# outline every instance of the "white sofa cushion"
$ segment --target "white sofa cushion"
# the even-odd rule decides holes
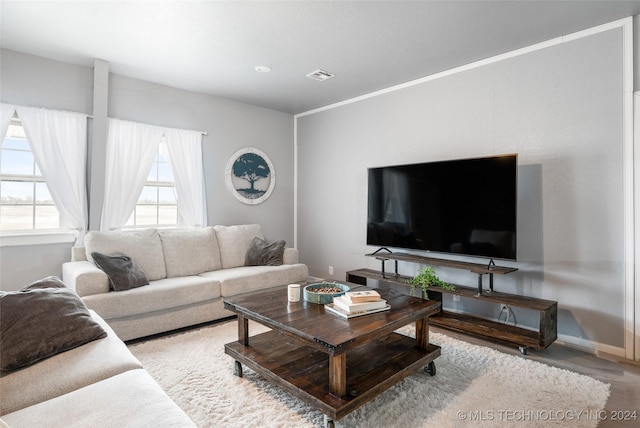
[[[148,313],[207,301],[220,297],[220,284],[217,280],[198,276],[184,276],[153,281],[147,286],[124,291],[90,295],[82,298],[87,307],[97,312],[106,320],[144,313]]]
[[[19,411],[3,416],[6,423],[12,427],[84,428],[88,427],[115,428],[125,427],[130,428],[167,428],[192,427],[196,426],[191,420],[169,397],[144,369],[135,369],[117,375]],[[32,384],[37,390],[37,380]]]
[[[254,237],[258,237],[264,240],[260,225],[256,224],[247,224],[245,225],[223,226],[220,225],[214,226],[220,250],[220,255],[223,269],[244,266],[246,254],[251,245]]]
[[[156,229],[151,228],[142,230],[130,231],[110,231],[106,232],[90,231],[85,237],[86,254],[89,261],[96,263],[91,256],[92,252],[97,252],[109,255],[115,252],[120,252],[125,254],[134,259],[139,266],[143,269],[149,280],[155,280],[167,277],[161,240]]]
[[[109,324],[122,340],[126,341],[199,324],[231,316],[234,314],[223,309],[223,302],[221,298],[190,304],[158,311],[141,313],[119,318],[111,318],[107,320]]]
[[[254,291],[280,285],[299,282],[306,281],[308,277],[308,267],[303,264],[290,264],[292,265],[270,266],[257,266],[239,267],[204,273],[199,275],[210,279],[219,281],[221,285],[221,293],[223,297],[227,297],[242,293]]]
[[[161,239],[163,249],[167,278],[182,276],[195,275],[203,272],[217,270],[221,268],[220,252],[215,231],[212,226],[207,228],[193,229],[161,230],[158,233]]]
[[[107,338],[99,339],[74,349],[62,353],[42,361],[27,368],[9,372],[0,377],[0,416],[70,392],[74,390],[126,371],[143,367],[141,363],[136,359],[108,325],[95,312],[91,311],[92,318],[99,323],[107,333]]]

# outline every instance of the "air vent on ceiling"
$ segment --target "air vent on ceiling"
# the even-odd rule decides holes
[[[336,75],[335,74],[328,72],[324,70],[319,69],[317,70],[312,72],[306,75],[306,77],[319,81],[324,81],[334,77]]]

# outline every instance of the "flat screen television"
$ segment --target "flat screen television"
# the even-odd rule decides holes
[[[368,170],[368,200],[367,245],[419,250],[434,252],[510,260],[516,260],[517,168],[517,153],[497,156],[370,168]]]

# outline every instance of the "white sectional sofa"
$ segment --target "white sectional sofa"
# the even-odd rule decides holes
[[[309,268],[298,261],[297,249],[284,248],[281,265],[245,265],[247,254],[256,237],[265,239],[259,224],[216,226],[197,229],[169,230],[148,229],[136,231],[90,232],[86,235],[84,247],[75,247],[72,261],[63,265],[63,281],[69,287],[75,290],[89,308],[101,316],[122,340],[129,340],[234,315],[223,308],[223,297],[285,284],[307,281]],[[95,265],[92,256],[94,252],[103,254],[124,253],[136,262],[150,280],[148,285],[121,291],[111,291],[109,276]]]
[[[194,423],[170,398],[147,372],[108,325],[94,311],[89,311],[92,318],[107,332],[106,337],[95,340],[19,369],[0,373],[0,427],[7,426],[12,428],[31,427],[63,428],[84,427],[121,428],[195,427]]]

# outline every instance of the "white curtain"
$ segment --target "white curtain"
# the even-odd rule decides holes
[[[138,123],[108,118],[108,137],[106,151],[105,194],[101,222],[101,230],[108,230],[121,228],[129,218],[134,209],[143,188],[156,155],[163,133],[162,128]]]
[[[37,163],[53,199],[59,211],[62,225],[75,231],[78,243],[82,243],[84,232],[87,226],[86,164],[87,130],[87,118],[85,114],[28,107],[16,106],[16,110],[21,120],[28,140]],[[3,127],[4,125],[4,108],[3,110]]]
[[[11,119],[15,111],[15,106],[11,105],[0,103],[0,139],[6,135]]]
[[[180,221],[182,225],[196,227],[204,227],[207,223],[207,218],[202,157],[202,133],[197,131],[172,129],[165,131],[165,135],[174,176],[177,198],[178,211],[180,215]]]

